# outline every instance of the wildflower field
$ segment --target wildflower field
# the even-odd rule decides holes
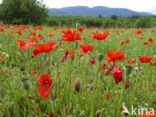
[[[142,115],[153,117],[155,117],[154,113],[156,108],[156,81],[155,83],[156,75],[156,29],[121,29],[119,28],[105,29],[101,27],[82,27],[78,26],[72,27],[52,27],[40,26],[36,27],[25,25],[13,25],[1,24],[0,27],[0,117],[118,117],[127,116],[132,117],[134,116],[143,117]],[[135,112],[131,112],[132,104],[135,108]],[[147,110],[142,111],[142,108],[147,108]],[[127,111],[123,109],[127,108]]]

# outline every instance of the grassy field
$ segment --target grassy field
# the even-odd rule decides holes
[[[1,24],[0,29],[0,117],[79,117],[120,117],[125,116],[132,117],[139,116],[143,111],[146,115],[146,109],[153,114],[156,107],[156,81],[155,83],[156,75],[156,29],[117,29],[115,28],[107,30],[103,28],[92,27],[84,28],[76,26],[77,27],[47,27],[43,26],[35,27],[23,25],[18,26]],[[127,111],[123,108],[125,107],[129,110]],[[133,108],[135,108],[135,112],[133,112]]]

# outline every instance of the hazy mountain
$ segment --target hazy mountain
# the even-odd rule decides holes
[[[148,15],[152,15],[151,13],[143,12],[138,12],[134,11],[124,8],[110,8],[102,6],[99,6],[91,8],[84,6],[77,6],[73,7],[67,7],[58,9],[54,8],[50,8],[49,10],[49,14],[53,16],[95,16],[95,17],[99,16],[100,13],[103,17],[109,17],[113,15],[123,16],[127,16],[138,15],[144,16]]]

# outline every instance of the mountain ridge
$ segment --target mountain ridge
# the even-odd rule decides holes
[[[128,16],[137,15],[144,16],[153,15],[152,13],[144,12],[139,12],[135,11],[125,8],[111,8],[103,6],[96,6],[91,8],[87,6],[72,6],[72,7],[56,8],[50,8],[49,10],[49,14],[52,16],[89,16],[98,17],[100,15],[103,17],[109,17],[113,15],[122,16],[126,16],[124,17]]]

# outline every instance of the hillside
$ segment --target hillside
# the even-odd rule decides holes
[[[102,6],[99,6],[91,8],[84,6],[78,6],[74,7],[67,7],[58,9],[54,8],[50,8],[49,10],[49,14],[53,16],[92,16],[96,17],[99,16],[100,13],[102,16],[103,17],[109,17],[113,15],[122,16],[127,16],[138,15],[143,16],[152,15],[151,13],[143,12],[138,12],[134,11],[124,8],[110,8]]]

